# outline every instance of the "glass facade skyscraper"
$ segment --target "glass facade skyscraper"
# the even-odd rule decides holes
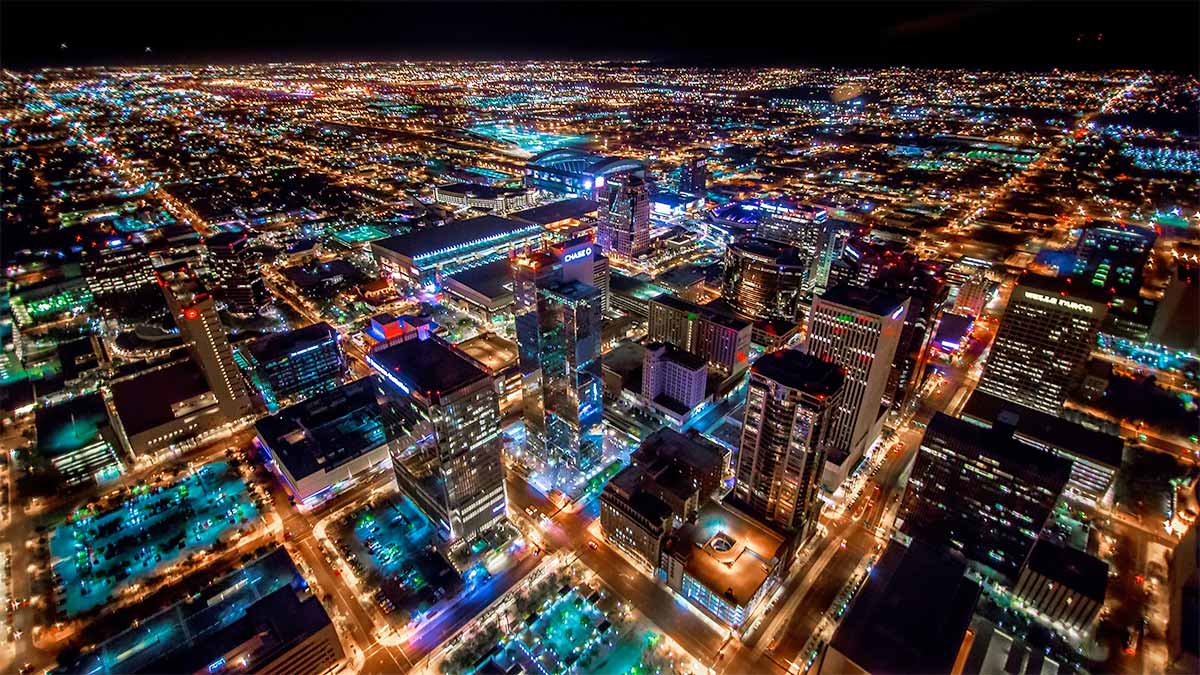
[[[780,319],[793,322],[797,320],[800,299],[808,278],[811,263],[798,248],[782,242],[752,237],[747,237],[731,244],[726,249],[722,295],[738,314],[753,320]]]

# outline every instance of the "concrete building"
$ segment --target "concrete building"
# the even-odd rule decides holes
[[[818,494],[839,405],[845,393],[845,373],[837,366],[794,350],[783,350],[764,355],[751,367],[737,471],[736,497],[756,516],[798,533],[798,540],[803,541],[815,531],[820,504]]]
[[[671,534],[662,556],[661,569],[669,587],[718,622],[736,628],[746,625],[776,586],[782,573],[785,544],[784,536],[750,517],[722,503],[711,501],[702,506],[693,523],[685,524]]]
[[[748,367],[748,357],[751,341],[752,325],[749,321],[726,315],[708,308],[688,302],[667,294],[663,294],[651,299],[648,304],[649,314],[648,340],[668,343],[706,360],[710,368],[727,375],[743,370]]]
[[[191,354],[198,364],[215,396],[226,421],[234,421],[250,413],[254,407],[247,387],[234,361],[226,329],[217,312],[213,298],[200,283],[187,265],[180,265],[159,271],[159,281],[169,309]]]
[[[107,246],[84,255],[81,265],[83,276],[96,304],[101,310],[106,318],[113,319],[129,318],[129,311],[157,300],[158,292],[155,281],[154,269],[147,251],[142,247],[123,243],[118,240]]]
[[[984,368],[978,390],[1057,416],[1066,398],[1083,381],[1085,362],[1094,348],[1101,324],[1108,310],[1106,295],[1079,284],[1072,285],[1053,279],[1026,274],[1013,290]]]
[[[198,435],[214,429],[229,421],[222,412],[217,398],[204,374],[193,360],[186,359],[161,367],[157,367],[132,376],[115,380],[109,386],[113,426],[122,445],[129,454],[135,457],[151,455],[191,440]]]
[[[435,337],[414,337],[370,353],[365,361],[383,377],[383,388],[388,394],[384,407],[393,466],[400,489],[431,518],[448,541],[465,542],[504,519],[505,500],[501,459],[500,415],[494,378],[486,368],[455,347]]]
[[[380,402],[383,392],[379,376],[370,376],[310,398],[257,421],[255,425],[260,451],[289,494],[304,508],[309,508],[352,486],[365,477],[390,466],[389,435],[384,409]]]
[[[673,420],[680,427],[706,399],[707,367],[705,360],[666,343],[655,343],[647,344],[644,354],[642,377],[642,396],[649,404]]]
[[[831,289],[815,299],[809,317],[807,342],[804,351],[817,358],[837,364],[845,370],[845,385],[829,441],[830,448],[823,484],[828,491],[835,492],[881,433],[885,407],[883,402],[908,307],[907,300],[880,291],[844,285]]]
[[[662,549],[667,536],[671,532],[675,514],[669,505],[657,494],[656,486],[646,486],[653,480],[644,470],[631,466],[622,470],[607,483],[600,497],[600,523],[606,541],[644,565],[650,571],[658,570]]]
[[[229,312],[240,315],[254,315],[269,304],[270,298],[266,290],[262,276],[254,262],[248,234],[239,232],[221,232],[206,239],[204,257],[213,285],[213,290]]]
[[[486,333],[457,344],[457,348],[486,367],[495,379],[501,415],[505,416],[522,411],[523,391],[521,372],[519,365],[519,348],[517,344],[492,333]]]
[[[1041,622],[1060,632],[1072,631],[1078,634],[1089,635],[1104,603],[1109,577],[1109,568],[1107,563],[1084,552],[1044,540],[1038,539],[1021,571],[1013,590],[1014,604]]]

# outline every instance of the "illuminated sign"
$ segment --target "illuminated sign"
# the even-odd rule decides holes
[[[592,255],[593,251],[591,245],[576,251],[566,253],[563,257],[563,263],[569,263]]]
[[[1070,309],[1090,314],[1094,313],[1094,307],[1088,304],[1061,297],[1034,292],[1035,291],[1025,290],[1024,294],[1026,298],[1039,302],[1047,304],[1061,306]]]

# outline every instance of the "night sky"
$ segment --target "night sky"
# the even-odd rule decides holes
[[[171,2],[25,2],[5,0],[0,5],[0,58],[6,68],[77,65],[333,60],[555,58],[604,60],[644,58],[664,63],[711,65],[921,65],[1031,69],[1129,67],[1198,71],[1200,2],[942,3],[747,3],[667,2],[487,3]]]

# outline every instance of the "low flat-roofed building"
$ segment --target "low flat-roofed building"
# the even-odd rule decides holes
[[[664,428],[648,436],[632,454],[630,460],[633,464],[643,466],[653,474],[659,474],[668,469],[677,470],[699,493],[702,502],[715,496],[730,468],[730,451],[704,438],[694,431],[684,434]]]
[[[126,450],[134,456],[154,453],[189,440],[228,421],[221,413],[219,403],[203,373],[193,360],[186,359],[167,366],[150,370],[111,384],[112,399],[113,426]]]
[[[531,190],[498,187],[466,182],[434,186],[434,195],[435,201],[456,206],[490,211],[500,214],[527,208],[531,202],[532,194]]]
[[[77,485],[92,481],[102,484],[119,476],[124,470],[121,454],[117,449],[117,439],[106,412],[104,402],[99,394],[88,394],[51,406],[38,407],[35,412],[36,452],[50,461],[68,485]]]
[[[258,421],[255,425],[259,441],[269,463],[288,491],[301,506],[309,507],[351,485],[368,473],[391,466],[384,412],[378,400],[378,376],[370,376],[309,399]]]
[[[580,228],[593,227],[598,207],[598,201],[582,197],[578,197],[550,203],[509,214],[510,219],[541,225],[549,232],[567,232],[574,237]]]
[[[697,515],[695,524],[686,524],[674,531],[669,540],[661,562],[668,586],[718,621],[735,627],[743,624],[773,589],[778,579],[785,542],[784,536],[761,523],[723,503],[710,501],[704,504]]]
[[[1063,495],[1079,504],[1094,508],[1110,501],[1110,494],[1122,463],[1124,442],[1121,438],[1087,428],[1079,424],[976,390],[959,414],[962,420],[990,429],[999,421],[1014,427],[1013,436],[1018,441],[1072,461],[1071,474]]]
[[[657,570],[665,540],[671,529],[675,514],[671,506],[658,495],[651,477],[640,467],[630,466],[622,470],[607,483],[600,497],[600,522],[606,541],[633,557],[651,570]]]
[[[437,228],[426,228],[381,240],[373,241],[371,247],[383,274],[399,284],[415,288],[440,287],[443,274],[452,275],[461,268],[504,258],[510,253],[540,244],[544,230],[542,225],[491,215],[452,222]]]
[[[967,564],[934,546],[913,542],[908,547],[893,540],[873,568],[865,583],[851,602],[820,660],[817,675],[880,674],[957,674],[962,672],[973,634],[968,630],[980,590],[980,584],[966,576]]]
[[[630,313],[643,319],[649,319],[649,301],[653,298],[668,293],[668,289],[640,278],[617,273],[612,273],[609,280],[612,307]]]
[[[518,345],[493,333],[486,333],[457,344],[457,348],[488,368],[495,375],[501,415],[505,415],[520,408],[523,400],[522,380],[518,360]]]
[[[207,588],[111,637],[53,672],[62,675],[107,675],[143,673],[165,675],[244,673],[286,673],[290,675],[326,675],[334,671],[345,656],[331,619],[284,549],[280,547],[212,583]]]
[[[1064,629],[1087,634],[1094,623],[1104,602],[1107,589],[1109,568],[1107,563],[1082,551],[1041,539],[1034,546],[1021,571],[1013,592],[1015,604],[1039,620],[1060,631]]]
[[[468,267],[443,278],[444,289],[453,299],[457,300],[460,307],[486,325],[499,325],[512,320],[513,302],[513,280],[511,263],[506,257],[474,266]]]
[[[630,341],[623,341],[618,346],[604,354],[602,362],[603,394],[605,401],[610,402],[617,400],[625,390],[635,395],[641,391],[641,384],[644,355],[646,350],[642,344]]]

